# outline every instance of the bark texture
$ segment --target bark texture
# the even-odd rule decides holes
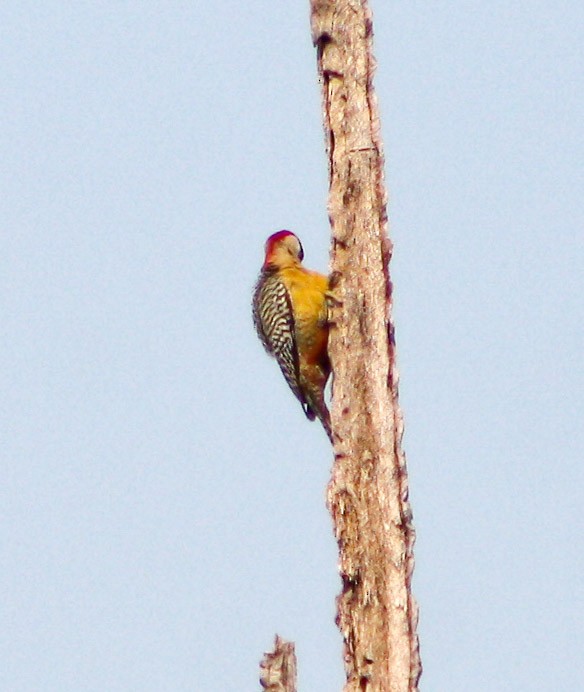
[[[421,670],[417,633],[417,606],[411,594],[414,534],[405,461],[401,445],[403,423],[398,401],[398,380],[391,314],[392,292],[388,266],[393,248],[387,234],[387,200],[383,170],[384,163],[377,104],[373,89],[372,17],[366,0],[311,0],[311,25],[323,95],[323,116],[329,164],[330,187],[328,208],[332,230],[332,270],[338,304],[334,307],[329,347],[334,376],[332,414],[335,460],[327,497],[338,543],[342,591],[337,600],[337,623],[343,636],[347,680],[344,692],[400,692],[416,690]]]
[[[293,643],[284,640],[276,634],[274,647],[274,651],[265,653],[264,658],[260,665],[260,681],[262,688],[271,692],[296,692],[296,677],[297,679],[295,648]]]

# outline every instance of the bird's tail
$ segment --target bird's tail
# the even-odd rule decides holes
[[[320,367],[315,365],[310,368],[311,372],[307,374],[306,368],[302,374],[310,376],[304,378],[302,389],[305,396],[306,402],[305,412],[308,419],[313,420],[317,417],[321,422],[330,441],[333,442],[330,418],[330,414],[325,399],[324,395],[327,377],[322,371]]]

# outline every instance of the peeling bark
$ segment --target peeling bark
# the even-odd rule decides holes
[[[343,635],[347,681],[344,692],[400,692],[416,690],[421,670],[417,633],[417,606],[411,594],[414,535],[405,460],[401,445],[404,424],[398,402],[398,376],[391,314],[392,292],[388,266],[393,247],[387,233],[387,195],[384,182],[384,162],[377,103],[373,88],[372,17],[366,0],[311,0],[311,26],[323,96],[323,117],[329,165],[329,214],[332,231],[332,273],[337,304],[333,307],[329,349],[334,375],[332,412],[335,458],[327,499],[338,543],[342,591],[337,600],[337,623]]]

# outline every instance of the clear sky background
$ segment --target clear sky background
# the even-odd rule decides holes
[[[334,599],[340,587],[330,520],[323,504],[332,456],[322,428],[306,421],[274,363],[263,352],[251,326],[250,297],[268,234],[289,227],[302,238],[308,267],[326,271],[328,263],[327,180],[314,52],[310,40],[308,2],[23,2],[4,2],[0,9],[0,195],[1,261],[0,689],[9,692],[258,690],[258,661],[277,633],[296,642],[302,692],[334,692],[342,687],[341,639],[334,624]],[[572,691],[580,687],[584,627],[583,485],[584,205],[584,5],[580,2],[423,2],[374,1],[377,79],[387,159],[398,348],[412,504],[417,532],[415,586],[426,692]]]

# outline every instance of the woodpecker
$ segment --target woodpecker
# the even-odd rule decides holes
[[[266,351],[275,358],[290,388],[300,402],[307,418],[313,420],[318,417],[331,441],[330,415],[325,402],[324,391],[330,372],[330,364],[327,351],[328,332],[327,311],[327,300],[329,281],[326,276],[306,269],[301,265],[304,255],[302,245],[297,236],[288,230],[282,230],[270,235],[265,244],[265,259],[253,295],[253,321],[259,337]]]

